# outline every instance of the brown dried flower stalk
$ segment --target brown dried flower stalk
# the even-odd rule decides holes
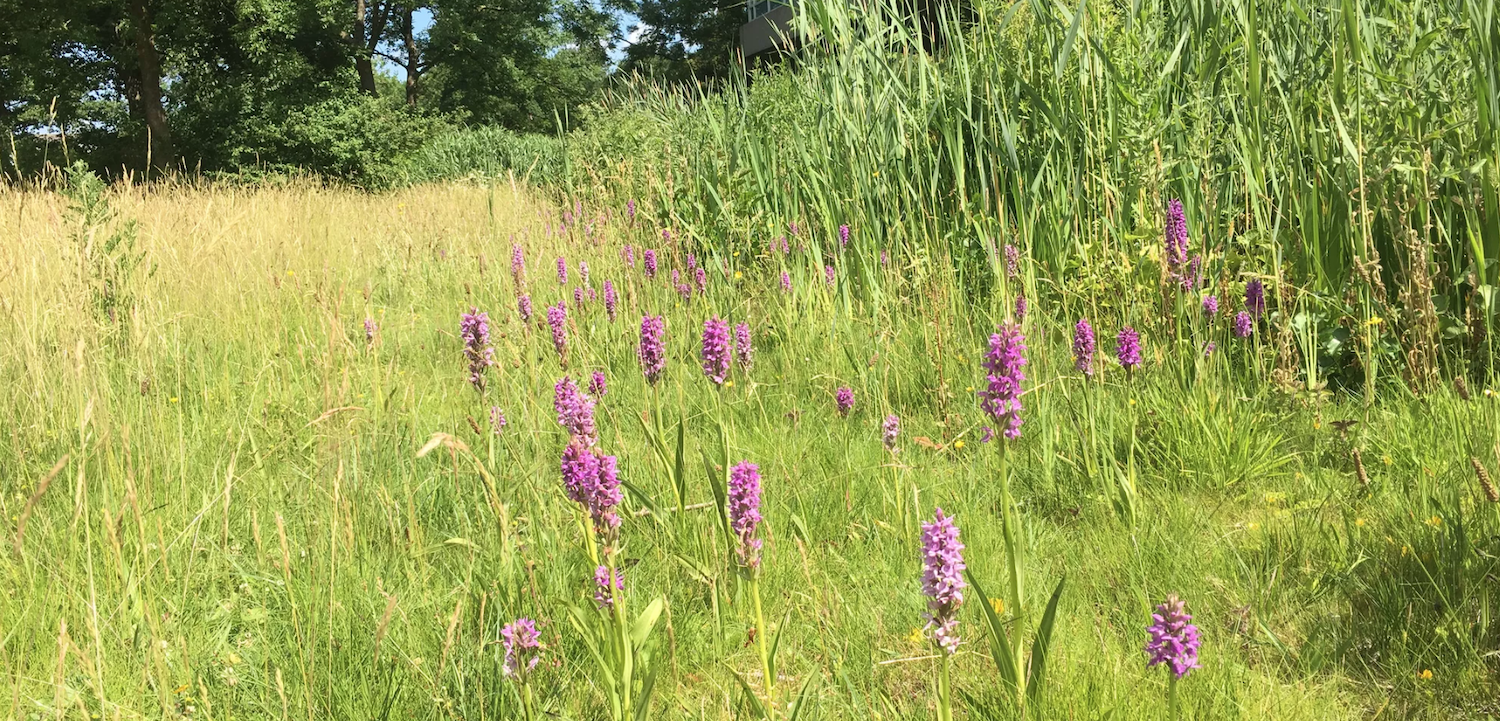
[[[1500,495],[1491,479],[1487,469],[1477,457],[1471,456],[1469,459],[1470,463],[1474,470],[1480,486],[1488,501],[1492,503],[1500,503]]]

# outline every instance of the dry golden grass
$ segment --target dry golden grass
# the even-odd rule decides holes
[[[304,184],[285,187],[224,188],[124,186],[111,190],[111,202],[120,217],[138,222],[140,245],[157,268],[153,286],[171,291],[152,298],[167,312],[197,312],[246,300],[287,277],[300,276],[294,283],[348,283],[386,261],[425,252],[463,252],[536,224],[545,205],[523,188],[508,186],[441,185],[413,187],[386,194],[370,194]],[[40,298],[57,301],[67,293],[76,250],[66,219],[67,199],[58,194],[0,187],[0,236],[11,240],[0,246],[0,293],[12,306],[33,305]]]

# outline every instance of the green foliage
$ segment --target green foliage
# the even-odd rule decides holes
[[[144,266],[145,252],[136,248],[138,229],[135,219],[117,221],[116,211],[112,208],[107,185],[80,160],[67,170],[64,194],[69,201],[66,217],[84,283],[88,290],[93,310],[112,323],[122,321],[122,313],[128,314],[134,304],[143,273],[148,277],[155,269]]]
[[[631,224],[616,207],[567,205],[598,225],[592,234],[557,232],[562,209],[532,202],[523,186],[425,185],[376,195],[307,182],[284,189],[115,189],[113,211],[140,220],[139,244],[162,269],[135,289],[142,343],[97,344],[72,272],[73,224],[43,222],[61,202],[37,192],[0,191],[0,254],[0,318],[1,413],[13,442],[0,445],[0,597],[7,658],[0,675],[16,706],[46,717],[172,717],[213,707],[214,718],[522,718],[528,697],[538,718],[594,719],[625,715],[726,720],[755,712],[784,719],[932,718],[933,658],[924,635],[918,536],[888,501],[892,466],[921,516],[937,504],[958,517],[974,584],[959,611],[960,652],[952,657],[955,717],[1163,719],[1167,709],[1164,673],[1146,668],[1142,646],[1152,604],[1173,591],[1186,599],[1203,636],[1202,667],[1177,685],[1184,718],[1363,719],[1378,710],[1419,721],[1483,715],[1493,700],[1500,518],[1468,468],[1470,455],[1495,469],[1500,400],[1475,383],[1469,400],[1443,389],[1421,398],[1385,385],[1373,407],[1347,391],[1285,396],[1261,374],[1276,349],[1191,323],[1197,310],[1162,313],[1221,344],[1210,358],[1171,331],[1143,333],[1146,363],[1130,374],[1102,364],[1088,381],[1074,369],[1066,333],[1078,308],[1038,303],[1023,323],[1029,344],[1023,434],[1003,452],[975,440],[984,421],[968,387],[983,382],[978,356],[1003,306],[969,302],[940,245],[926,264],[878,266],[878,302],[824,284],[807,251],[700,254],[710,291],[682,302],[663,277],[685,260],[643,209]],[[597,404],[598,441],[628,483],[618,557],[631,596],[627,625],[593,610],[587,523],[556,480],[565,437],[551,401],[557,378],[605,371],[611,389]],[[558,256],[616,284],[625,312],[666,316],[668,368],[653,390],[639,373],[634,322],[611,322],[598,302],[570,307],[566,367],[539,321],[522,325],[512,309],[522,291],[540,308],[572,297],[550,272]],[[765,613],[752,612],[754,592],[723,570],[734,561],[718,502],[728,458],[755,461],[762,471],[763,561],[756,577]],[[721,389],[704,380],[697,360],[699,328],[713,313],[752,323],[757,359]],[[538,619],[545,650],[524,697],[500,671],[499,626],[521,616]],[[496,363],[481,395],[470,385],[453,326],[470,306],[489,311]],[[1029,692],[1022,712],[984,639],[998,623]],[[1109,472],[1135,460],[1135,523],[1112,511]],[[650,282],[620,259],[622,243],[662,250],[663,275]],[[899,454],[880,443],[885,413],[902,417]],[[528,271],[517,284],[503,268],[513,243],[522,245]],[[859,403],[846,419],[833,408],[835,387],[854,387]],[[633,686],[608,685],[630,649]],[[493,405],[511,421],[499,434],[482,425]],[[1022,258],[1019,278],[1045,283],[1035,260]],[[1101,353],[1119,320],[1098,320]],[[768,709],[765,676],[775,676],[776,706]],[[1352,449],[1363,450],[1364,485]]]
[[[402,108],[390,108],[384,99],[354,96],[340,101],[323,102],[297,109],[287,117],[281,149],[284,164],[343,179],[368,187],[389,184],[406,158],[425,149],[427,138],[441,127],[437,121]]]
[[[543,132],[555,130],[559,116],[567,123],[576,105],[595,94],[603,85],[606,59],[599,41],[613,32],[607,26],[608,17],[585,1],[556,3],[551,0],[530,0],[500,4],[465,0],[440,3],[431,32],[429,58],[441,67],[435,71],[436,108],[479,124],[498,124],[518,131]]]
[[[625,68],[670,84],[723,78],[729,75],[738,51],[738,29],[747,19],[744,0],[635,0],[633,9],[641,24],[639,37],[626,49]]]
[[[244,3],[143,1],[165,80],[164,107],[177,158],[152,160],[185,172],[246,177],[295,171],[374,188],[401,180],[397,167],[448,124],[494,125],[534,134],[571,126],[575,109],[601,91],[609,65],[602,44],[615,33],[610,16],[590,0],[543,0],[497,5],[457,0],[428,4],[367,3],[368,21],[351,34],[354,5],[350,0]],[[33,11],[25,1],[0,0],[0,117],[13,141],[0,151],[0,171],[11,177],[36,176],[46,167],[84,158],[96,172],[114,177],[145,167],[149,142],[139,90],[143,81],[133,22],[123,3],[103,0],[68,0]],[[377,57],[398,64],[417,79],[410,87],[378,70]],[[424,8],[432,20],[430,29],[410,28],[411,44],[406,43],[408,13]],[[373,39],[363,44],[354,36],[368,32]],[[376,74],[368,81],[358,67]]]
[[[1285,381],[1300,372],[1303,387],[1318,388],[1332,371],[1344,387],[1364,387],[1397,377],[1418,389],[1430,388],[1433,366],[1449,361],[1480,370],[1492,366],[1500,242],[1494,127],[1487,85],[1500,63],[1490,45],[1500,20],[1481,2],[1296,2],[1288,9],[1275,2],[1045,3],[994,0],[937,18],[940,43],[920,34],[903,2],[803,2],[795,31],[808,42],[789,67],[730,78],[722,86],[664,89],[638,79],[610,96],[573,145],[577,190],[642,199],[700,241],[726,251],[760,249],[793,219],[814,230],[809,239],[825,256],[839,224],[856,228],[853,292],[872,296],[880,275],[867,273],[883,249],[905,262],[931,257],[938,246],[959,266],[965,291],[982,300],[1000,291],[988,261],[1000,244],[1014,244],[1047,269],[1049,298],[1087,301],[1114,316],[1160,299],[1162,216],[1167,198],[1182,198],[1210,287],[1229,303],[1252,275],[1264,278],[1289,307],[1272,329],[1286,336],[1294,305],[1329,310],[1318,345],[1338,344],[1327,365],[1296,362],[1294,349],[1278,358]],[[651,142],[632,147],[609,136],[640,123]]]
[[[418,183],[470,177],[498,179],[514,176],[518,181],[543,186],[558,184],[564,180],[565,144],[557,138],[538,134],[519,134],[499,127],[483,126],[455,129],[435,135],[407,159],[400,170],[404,182]]]

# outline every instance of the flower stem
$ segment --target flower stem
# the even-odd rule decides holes
[[[951,656],[943,649],[939,647],[938,652],[941,658],[939,669],[938,686],[937,715],[938,721],[952,721],[950,672]]]
[[[846,504],[846,516],[852,513],[852,485],[850,475],[850,470],[846,467],[841,474]],[[848,424],[845,417],[842,430],[843,432],[843,444],[844,448],[842,458],[847,462],[849,455],[850,442]]]
[[[892,451],[889,455],[892,483],[891,487],[893,507],[896,525],[904,533],[908,526],[898,456]]]
[[[1169,720],[1176,721],[1179,717],[1178,688],[1178,679],[1174,674],[1169,681]]]
[[[775,693],[775,680],[771,665],[771,660],[767,645],[767,639],[768,629],[765,623],[757,572],[752,571],[750,582],[750,588],[754,604],[756,632],[764,677],[765,692],[767,696],[766,715],[768,719],[776,718]]]
[[[534,721],[535,717],[533,706],[532,692],[530,687],[529,680],[525,680],[523,676],[521,687],[524,717],[525,721]]]
[[[1007,459],[1007,443],[1003,440],[999,440],[1002,529],[1008,557],[1009,602],[1015,619],[1025,618],[1022,571],[1024,563],[1020,546],[1018,522],[1010,489]],[[1025,684],[1024,669],[1022,664],[1024,636],[1018,625],[1011,634],[1012,656],[1015,662],[1016,689],[1019,695],[1024,694]]]
[[[618,660],[620,664],[619,673],[620,692],[619,696],[622,700],[621,717],[624,721],[632,721],[633,717],[632,691],[633,679],[633,650],[630,638],[628,618],[626,606],[626,591],[622,588],[614,588],[618,574],[616,563],[615,551],[610,549],[606,561],[609,575],[607,581],[610,586],[610,594],[613,599],[613,620],[618,634],[619,652]]]

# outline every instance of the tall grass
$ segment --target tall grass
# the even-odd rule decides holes
[[[533,185],[548,186],[561,182],[565,175],[565,146],[555,138],[538,134],[519,134],[497,127],[477,127],[450,130],[430,140],[403,162],[398,174],[403,182],[415,184],[470,178],[486,179],[511,178]]]
[[[908,3],[880,0],[801,3],[795,31],[803,46],[784,66],[710,88],[663,89],[640,81],[611,96],[598,130],[572,139],[577,189],[651,201],[652,213],[717,251],[760,249],[793,219],[813,227],[816,252],[825,255],[838,224],[855,227],[854,291],[880,297],[877,253],[888,248],[903,266],[954,262],[966,290],[981,299],[995,286],[987,259],[999,245],[1013,244],[1041,264],[1050,301],[1125,315],[1155,295],[1165,200],[1182,198],[1194,242],[1205,252],[1207,276],[1225,296],[1236,294],[1248,276],[1266,276],[1281,301],[1283,335],[1312,329],[1307,354],[1283,353],[1278,363],[1286,382],[1314,388],[1327,381],[1369,390],[1389,375],[1420,391],[1431,387],[1437,365],[1481,379],[1494,368],[1495,289],[1500,278],[1496,183],[1500,21],[1491,2],[1472,0],[1418,3],[1375,0],[1080,2],[977,0],[960,13],[946,8],[933,22],[911,20]]]
[[[6,714],[20,718],[610,717],[655,686],[637,717],[726,719],[749,715],[818,718],[1040,718],[1415,718],[1483,717],[1495,713],[1500,510],[1477,470],[1500,463],[1500,404],[1492,368],[1496,24],[1490,4],[1293,3],[984,4],[941,21],[941,41],[920,37],[896,7],[809,3],[797,22],[811,46],[795,64],[712,91],[632,86],[603,106],[562,155],[502,150],[483,180],[371,194],[319,187],[104,187],[70,176],[65,194],[0,188],[0,417],[7,431],[0,445],[0,659]],[[661,612],[657,626],[594,625],[595,536],[561,488],[553,383],[600,370],[610,383],[598,409],[599,449],[620,459],[624,548],[606,558],[625,569],[632,613]],[[938,506],[958,517],[972,584],[958,615],[962,646],[940,672],[924,624],[916,523]],[[1018,321],[1028,343],[1022,438],[984,444],[980,359],[996,323]],[[1172,592],[1185,599],[1203,633],[1202,668],[1174,685],[1142,653],[1151,607]],[[756,574],[738,573],[722,507],[726,473],[743,458],[761,471],[764,550]],[[720,388],[699,373],[697,337],[713,315],[752,325],[757,359]],[[546,649],[523,698],[501,673],[500,626],[522,615],[539,620]],[[1162,259],[1164,207],[1180,197],[1207,283],[1183,289]],[[471,306],[489,312],[496,364],[474,385],[455,330]],[[653,388],[637,368],[635,323],[645,313],[667,318],[667,372]],[[1249,280],[1265,281],[1270,313],[1240,339],[1230,324]],[[1086,379],[1071,358],[1069,330],[1086,315],[1098,330],[1100,361]],[[583,293],[580,260],[622,293],[618,322]],[[536,199],[520,166],[561,161],[557,205]],[[1107,359],[1123,326],[1142,331],[1144,363],[1127,373]],[[708,290],[681,297],[666,280],[695,253]],[[543,308],[569,305],[567,357],[554,351]],[[438,154],[434,179],[477,164],[478,144]],[[624,260],[624,244],[661,253],[655,281]],[[888,413],[902,417],[896,454],[880,438]],[[507,270],[514,242],[527,260],[519,279]],[[538,318],[516,318],[520,293],[529,293]],[[847,418],[834,408],[839,387],[856,398]],[[1217,293],[1225,310],[1205,317],[1198,302]],[[493,406],[510,420],[499,435],[486,425]]]
[[[1470,455],[1495,468],[1496,398],[1476,384],[1468,402],[1443,389],[1422,400],[1389,391],[1371,413],[1356,396],[1301,403],[1271,390],[1256,367],[1274,351],[1215,331],[1224,348],[1184,377],[1171,336],[1147,334],[1146,366],[1130,376],[1104,365],[1090,384],[1073,372],[1062,315],[1040,306],[1024,322],[1031,347],[1025,433],[1005,454],[1006,492],[972,397],[992,309],[964,301],[961,266],[871,267],[886,302],[877,306],[807,270],[814,247],[785,256],[794,292],[777,287],[783,255],[710,263],[709,292],[687,301],[623,263],[621,243],[662,250],[663,275],[683,262],[683,246],[661,242],[661,228],[608,207],[570,205],[566,233],[555,210],[506,184],[426,186],[380,195],[306,187],[258,189],[118,188],[103,196],[111,214],[80,212],[77,197],[0,190],[0,306],[3,442],[0,446],[0,659],[6,714],[19,718],[519,717],[521,700],[500,673],[499,626],[520,615],[539,619],[547,651],[532,680],[538,712],[567,719],[606,716],[603,683],[568,608],[589,609],[593,568],[577,513],[561,492],[557,458],[566,441],[549,404],[555,379],[603,369],[611,387],[599,406],[600,447],[619,458],[626,492],[623,559],[633,598],[663,597],[654,716],[728,718],[751,713],[766,662],[748,629],[775,623],[779,698],[806,693],[805,718],[931,717],[932,648],[923,637],[915,517],[938,505],[958,517],[973,578],[999,590],[1013,544],[1028,581],[1021,600],[1038,613],[1064,574],[1043,693],[1027,707],[1043,717],[1160,718],[1167,708],[1165,678],[1144,668],[1143,640],[1151,605],[1171,591],[1187,599],[1204,633],[1203,668],[1180,684],[1182,710],[1193,718],[1357,718],[1379,713],[1429,718],[1484,714],[1495,696],[1494,541],[1500,519],[1471,474]],[[743,457],[761,466],[766,545],[758,585],[765,613],[753,613],[713,507],[723,471]],[[952,670],[956,718],[1020,717],[984,646],[983,598],[969,595]],[[531,292],[537,308],[571,299],[580,259],[622,289],[622,320],[611,324],[597,301],[571,313],[568,366],[561,365],[544,324],[515,319],[515,294]],[[752,323],[757,365],[718,391],[698,372],[696,343],[703,321],[714,314]],[[132,223],[140,259],[122,278],[130,305],[112,316],[92,303],[88,245]],[[470,305],[490,311],[497,362],[481,396],[471,385],[455,328]],[[644,312],[667,316],[669,364],[654,392],[636,367],[634,322]],[[529,266],[519,287],[506,270],[513,233]],[[902,415],[898,455],[881,445],[881,419]],[[857,403],[847,419],[833,408],[836,387],[852,387]],[[1007,600],[995,623],[1037,625]],[[499,436],[485,425],[492,404],[511,421]],[[1135,514],[1119,512],[1120,478],[1129,479]],[[1350,448],[1364,449],[1365,487],[1350,464]],[[1021,260],[1028,286],[1046,282],[1041,267]],[[573,282],[557,284],[553,262],[566,256]],[[1099,321],[1102,353],[1118,322]]]

